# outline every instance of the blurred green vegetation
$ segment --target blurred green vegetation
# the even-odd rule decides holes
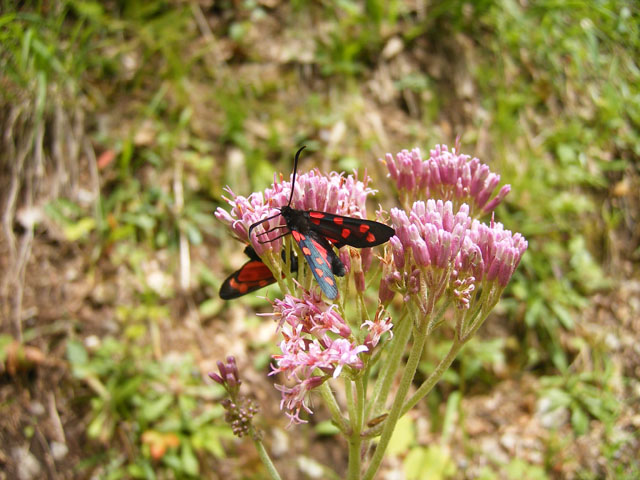
[[[615,200],[614,189],[624,176],[637,173],[640,150],[640,7],[633,1],[516,2],[512,0],[403,2],[341,0],[337,2],[223,1],[219,2],[45,0],[0,3],[0,113],[7,144],[26,158],[21,188],[70,171],[59,195],[50,195],[44,212],[63,240],[86,252],[92,277],[105,263],[136,278],[139,286],[117,300],[120,339],[105,339],[96,351],[89,351],[77,340],[68,340],[67,352],[75,379],[92,388],[81,400],[90,421],[86,436],[111,445],[107,458],[87,459],[87,465],[101,464],[108,477],[155,478],[148,453],[133,459],[120,456],[114,429],[125,424],[131,448],[142,449],[144,431],[179,432],[181,448],[163,458],[162,467],[178,477],[199,475],[197,450],[225,455],[218,442],[228,434],[206,422],[221,415],[215,408],[202,413],[202,392],[189,373],[158,360],[141,343],[146,323],[176,315],[170,307],[176,289],[149,280],[148,265],[161,255],[163,273],[170,278],[181,274],[185,244],[191,248],[192,291],[202,318],[224,315],[227,306],[216,297],[238,246],[212,217],[227,184],[240,195],[266,187],[276,171],[288,175],[294,150],[304,142],[313,153],[302,168],[367,169],[377,180],[380,201],[387,210],[393,202],[377,157],[416,146],[426,151],[436,143],[453,144],[459,134],[463,151],[490,164],[513,189],[495,218],[528,238],[529,249],[499,308],[506,337],[468,345],[438,395],[494,385],[504,370],[534,372],[542,383],[537,395],[555,408],[568,408],[575,436],[586,434],[593,419],[611,430],[617,419],[616,393],[623,373],[613,368],[601,340],[579,328],[595,294],[609,292],[619,279],[612,260],[622,257],[638,263],[638,249],[629,256],[611,241],[614,232],[628,229],[623,203]],[[511,477],[547,478],[536,466],[515,462],[484,472],[487,479],[505,471]],[[410,478],[436,452],[413,444],[406,463]],[[193,395],[141,389],[141,385],[161,383],[168,376]],[[630,472],[616,462],[613,439],[598,447],[622,476]],[[4,173],[15,173],[13,157],[2,159]],[[28,162],[44,152],[44,163],[29,169]],[[452,464],[443,462],[439,475],[451,475]],[[581,362],[585,355],[597,360]]]

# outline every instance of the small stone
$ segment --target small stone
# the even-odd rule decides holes
[[[54,460],[59,461],[65,458],[69,450],[67,445],[61,442],[53,441],[50,446],[52,456],[53,456]]]
[[[34,455],[25,447],[15,447],[12,451],[12,457],[15,465],[17,465],[17,473],[19,480],[30,480],[40,478],[42,467]]]

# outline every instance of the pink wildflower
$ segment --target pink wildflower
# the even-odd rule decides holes
[[[224,189],[230,194],[229,198],[223,197],[232,208],[230,212],[220,208],[216,209],[215,216],[232,230],[236,237],[245,242],[251,242],[257,254],[261,256],[267,251],[273,251],[279,253],[282,249],[282,239],[275,239],[284,232],[278,229],[260,237],[261,243],[257,241],[256,235],[281,226],[285,226],[285,220],[280,216],[262,224],[252,232],[252,239],[248,238],[249,226],[269,216],[276,215],[279,208],[287,205],[291,190],[291,182],[276,182],[275,176],[271,187],[262,192],[252,194],[248,197],[237,195],[228,188]],[[295,190],[291,206],[296,209],[321,211],[346,216],[366,218],[366,200],[368,195],[375,192],[367,186],[370,179],[366,175],[363,181],[358,180],[356,176],[339,174],[333,171],[328,175],[322,175],[317,169],[297,176]]]
[[[482,272],[477,271],[476,275],[482,275],[479,279],[490,282],[497,281],[502,288],[506,287],[528,246],[526,239],[519,233],[512,234],[510,230],[505,230],[501,223],[492,220],[490,226],[474,220],[470,230],[470,238],[478,248],[481,256],[481,261],[477,260],[476,271],[479,265],[483,266]]]
[[[292,295],[288,294],[281,300],[277,299],[272,302],[274,309],[274,315],[280,318],[279,325],[281,326],[285,322],[295,328],[302,324],[302,332],[307,333],[313,333],[319,336],[328,331],[332,332],[346,338],[351,336],[351,330],[348,326],[343,318],[338,314],[334,305],[329,305],[323,301],[320,295],[314,292],[303,292],[302,299],[297,298]]]
[[[520,233],[513,234],[503,228],[502,224],[491,221],[490,226],[474,220],[462,247],[455,261],[455,267],[452,273],[452,291],[453,297],[459,309],[466,310],[472,309],[474,303],[482,300],[484,309],[493,307],[499,299],[500,295],[511,278],[528,246],[527,242]]]
[[[301,411],[304,410],[311,415],[313,412],[308,405],[308,397],[312,389],[321,385],[327,379],[324,377],[314,376],[308,378],[292,387],[276,384],[274,387],[282,393],[282,399],[280,405],[280,410],[287,410],[286,414],[290,419],[290,424],[294,423],[297,424],[308,422],[300,418]]]
[[[429,267],[444,270],[448,269],[461,247],[471,221],[468,215],[468,207],[463,204],[457,214],[453,215],[453,206],[451,202],[428,200],[426,204],[421,201],[415,202],[408,216],[404,211],[395,208],[391,210],[392,224],[396,231],[396,237],[391,238],[394,260],[396,267],[404,269],[412,269],[414,265],[422,269]],[[408,259],[412,262],[407,265]],[[408,258],[409,253],[413,254]]]
[[[369,348],[369,352],[378,345],[381,337],[384,333],[389,332],[391,338],[393,335],[393,324],[389,315],[384,316],[385,311],[381,304],[373,320],[366,320],[361,326],[361,328],[366,327],[369,331],[364,344]]]
[[[500,175],[491,172],[488,166],[481,163],[478,159],[457,153],[455,147],[451,152],[446,145],[437,145],[430,153],[430,158],[423,160],[419,149],[403,150],[394,157],[390,154],[386,155],[384,162],[389,172],[389,176],[394,180],[401,196],[402,202],[407,209],[411,201],[425,200],[430,198],[453,202],[456,210],[465,202],[470,205],[471,214],[485,214],[495,209],[510,191],[510,185],[503,186],[495,197],[489,200],[500,180]]]
[[[357,369],[364,368],[364,363],[359,354],[368,351],[369,347],[365,345],[359,345],[352,341],[351,330],[337,310],[336,305],[327,305],[318,294],[305,292],[302,299],[287,294],[282,300],[277,299],[272,302],[275,316],[280,318],[280,326],[283,339],[280,343],[281,353],[273,356],[275,364],[270,375],[281,373],[297,384],[292,387],[277,387],[283,394],[282,406],[286,409],[293,422],[300,422],[299,414],[303,409],[309,411],[305,405],[304,400],[311,389],[320,384],[329,376],[338,377],[345,366]],[[318,372],[322,372],[326,375],[318,377]]]
[[[218,360],[217,364],[219,373],[211,372],[209,374],[210,378],[224,387],[227,392],[228,396],[221,401],[221,403],[225,411],[225,420],[230,426],[234,434],[239,437],[249,434],[255,434],[252,425],[252,418],[258,412],[258,408],[253,400],[239,393],[241,383],[235,358],[232,356],[228,356],[226,363]]]

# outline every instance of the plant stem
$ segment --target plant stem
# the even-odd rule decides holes
[[[384,405],[391,387],[392,382],[400,363],[410,336],[412,324],[411,320],[407,320],[405,311],[396,324],[389,357],[382,363],[382,369],[374,387],[372,402],[368,405],[374,409],[372,411],[374,416],[379,414]],[[367,409],[367,416],[371,410]]]
[[[435,369],[414,394],[403,406],[401,412],[401,416],[405,414],[423,398],[426,396],[437,383],[456,357],[465,342],[461,341],[456,338],[449,351],[445,357],[440,362]]]
[[[342,415],[340,408],[328,384],[328,382],[324,382],[318,389],[325,403],[331,414],[333,422],[336,424],[343,434],[346,434],[349,430],[349,426],[346,421]]]
[[[374,454],[367,470],[363,478],[365,480],[372,480],[374,476],[379,468],[397,422],[401,415],[402,406],[405,398],[415,374],[423,349],[426,338],[426,327],[428,322],[421,322],[414,336],[414,343],[411,348],[410,353],[400,384],[390,411],[385,423],[379,442],[375,449]]]
[[[264,465],[269,473],[270,478],[273,480],[281,480],[281,478],[277,471],[266,450],[261,440],[255,437],[254,438],[254,445],[255,445],[261,460]]]
[[[354,406],[353,395],[353,390],[351,386],[352,381],[348,381],[346,385],[346,393],[351,423],[351,430],[349,440],[348,480],[357,480],[360,478],[361,460],[361,452],[362,440],[361,433],[363,424],[364,406],[364,386],[362,377],[360,376],[355,380],[356,394],[356,400]]]

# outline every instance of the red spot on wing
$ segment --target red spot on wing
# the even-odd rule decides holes
[[[302,234],[295,230],[292,230],[292,235],[297,243],[298,242],[299,242],[305,238]]]
[[[324,275],[324,273],[322,269],[318,267],[316,267],[315,270],[317,274],[319,277],[323,277]],[[325,280],[326,282],[326,277]]]
[[[236,278],[232,278],[230,282],[230,286],[235,290],[236,290],[241,294],[245,294],[249,288],[248,284],[244,283],[239,283],[234,279]]]
[[[321,257],[316,257],[315,260],[318,264],[322,265],[324,263],[324,259]]]
[[[311,211],[310,213],[309,211],[309,216],[312,218],[320,219],[325,217],[325,215],[323,212],[319,212]]]
[[[313,245],[324,258],[326,258],[327,254],[327,250],[315,240],[312,240]]]
[[[324,277],[324,281],[331,286],[333,286],[335,283],[332,278],[328,277]]]
[[[359,231],[362,233],[366,233],[370,228],[371,227],[367,224],[364,224],[364,223],[359,226]]]
[[[371,243],[373,243],[376,239],[375,235],[374,235],[371,233],[369,233],[366,238],[367,241]]]
[[[320,219],[318,218],[311,218],[311,222],[316,225],[320,225]]]
[[[238,273],[237,277],[238,281],[242,283],[247,282],[254,282],[262,280],[270,279],[272,276],[272,274],[268,267],[261,261],[251,261],[244,265],[242,269]]]
[[[309,256],[311,255],[311,252],[309,248],[305,246],[305,247],[302,248],[302,251],[304,255]]]
[[[347,238],[350,236],[351,232],[348,228],[343,228],[341,234],[342,238],[346,239]]]
[[[341,217],[334,217],[333,220],[334,223],[338,225],[342,225],[344,221],[345,220]]]

